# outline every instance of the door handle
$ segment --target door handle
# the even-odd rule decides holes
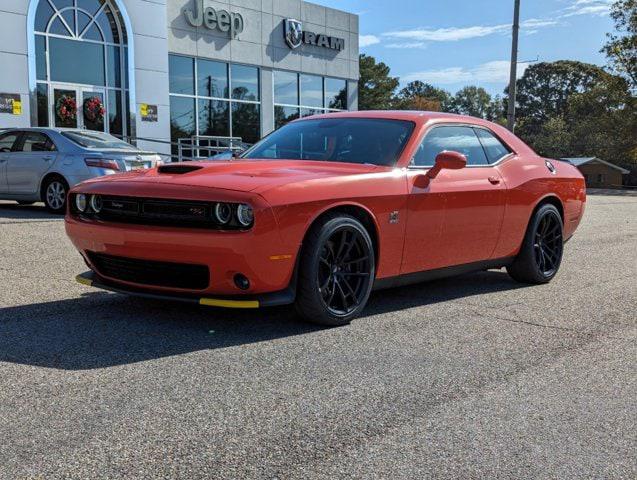
[[[500,179],[499,178],[494,176],[490,176],[489,178],[488,176],[488,180],[491,184],[496,185],[500,183]]]
[[[50,156],[46,156],[42,157],[44,161],[48,161],[47,162],[51,160],[54,157]]]

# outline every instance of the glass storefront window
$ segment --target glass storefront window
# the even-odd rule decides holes
[[[300,87],[301,105],[311,107],[323,107],[323,78],[319,76],[301,74],[300,77]]]
[[[36,91],[37,105],[37,112],[38,120],[37,125],[40,127],[49,127],[48,106],[48,88],[47,84],[39,83],[38,82]]]
[[[117,90],[108,90],[108,106],[109,130],[110,133],[116,135],[123,135],[123,127],[122,102],[121,91]]]
[[[258,104],[233,102],[232,107],[232,136],[237,137],[241,137],[242,141],[251,144],[256,143],[260,138],[260,109]]]
[[[298,84],[298,74],[289,72],[275,70],[273,73],[274,91],[274,103],[276,104],[299,105]]]
[[[172,142],[177,142],[178,138],[190,137],[196,134],[195,103],[195,98],[180,97],[170,96],[170,116],[171,136]],[[178,155],[177,145],[172,145],[172,155]],[[191,156],[191,152],[184,152],[184,156]]]
[[[260,139],[261,131],[261,107],[259,103],[260,93],[259,68],[177,55],[169,55],[169,64],[171,119],[171,140],[174,144],[180,138],[196,135],[203,137],[241,137],[244,142],[253,143]],[[193,152],[182,151],[182,159],[191,159],[193,154],[204,156],[214,153],[202,147],[207,144],[205,139],[200,139],[200,148]],[[173,156],[179,155],[177,147],[173,146]],[[188,118],[186,129],[182,118]]]
[[[47,80],[46,55],[46,37],[40,35],[36,35],[35,39],[36,53],[36,72],[37,80]]]
[[[240,65],[231,65],[232,99],[258,101],[259,99],[259,69],[255,67],[244,66]]]
[[[230,136],[229,119],[229,102],[225,101],[211,100],[199,100],[199,135],[208,136]]]
[[[299,107],[292,107],[278,106],[278,105],[274,107],[274,113],[275,129],[279,128],[291,121],[299,118]]]
[[[108,87],[121,87],[121,79],[122,73],[121,68],[120,47],[111,46],[107,46],[107,61],[108,83]]]
[[[49,42],[50,49],[49,51],[50,73],[52,81],[56,81],[101,86],[105,85],[104,50],[103,45],[90,42],[86,42],[50,37]],[[76,60],[81,58],[81,62]]]
[[[127,66],[126,32],[121,15],[113,6],[112,0],[39,0],[35,17],[35,57],[37,86],[34,94],[37,107],[37,124],[41,126],[78,126],[92,130],[109,132],[118,135],[130,134],[129,96],[126,70]],[[106,109],[105,118],[97,118],[84,110],[84,101],[97,98]],[[65,97],[76,102],[75,116],[60,115],[56,109],[56,103]]]
[[[197,62],[197,77],[198,75],[197,94],[200,96],[223,98],[228,98],[228,72],[227,63],[198,59]]]
[[[330,78],[325,78],[325,107],[333,109],[343,110],[347,108],[347,85],[346,80]]]
[[[277,129],[300,116],[304,117],[334,111],[347,110],[347,82],[343,79],[330,78],[313,75],[300,74],[273,70],[274,84],[274,122]]]
[[[169,89],[170,93],[194,95],[194,60],[193,58],[174,55],[169,55]]]

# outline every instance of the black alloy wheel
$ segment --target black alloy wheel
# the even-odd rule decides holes
[[[542,274],[546,277],[550,277],[555,274],[559,266],[563,251],[562,228],[561,222],[559,216],[557,217],[551,212],[542,217],[535,232],[534,241],[534,248],[536,265]]]
[[[299,262],[299,274],[297,289],[296,309],[305,320],[326,325],[344,325],[348,323],[362,311],[366,304],[372,288],[375,274],[375,261],[374,250],[370,235],[363,225],[356,218],[343,214],[328,214],[311,229],[304,243]]]
[[[535,284],[547,283],[558,273],[563,254],[563,223],[560,213],[553,204],[544,204],[537,209],[530,221],[520,250],[515,260],[507,269],[510,276],[519,282]]]
[[[372,276],[370,254],[367,250],[365,241],[360,231],[352,226],[343,226],[335,231],[324,244],[321,249],[317,279],[317,285],[326,308],[334,315],[342,316],[347,315],[356,309],[359,305],[366,292],[366,288]]]

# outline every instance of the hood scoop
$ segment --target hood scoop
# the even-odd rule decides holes
[[[191,172],[202,169],[202,166],[194,165],[189,165],[179,164],[177,165],[163,165],[158,167],[158,173],[162,174],[183,174]]]

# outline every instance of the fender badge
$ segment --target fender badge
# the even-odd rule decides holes
[[[399,223],[399,211],[391,211],[389,215],[389,223],[391,224],[395,224]]]

